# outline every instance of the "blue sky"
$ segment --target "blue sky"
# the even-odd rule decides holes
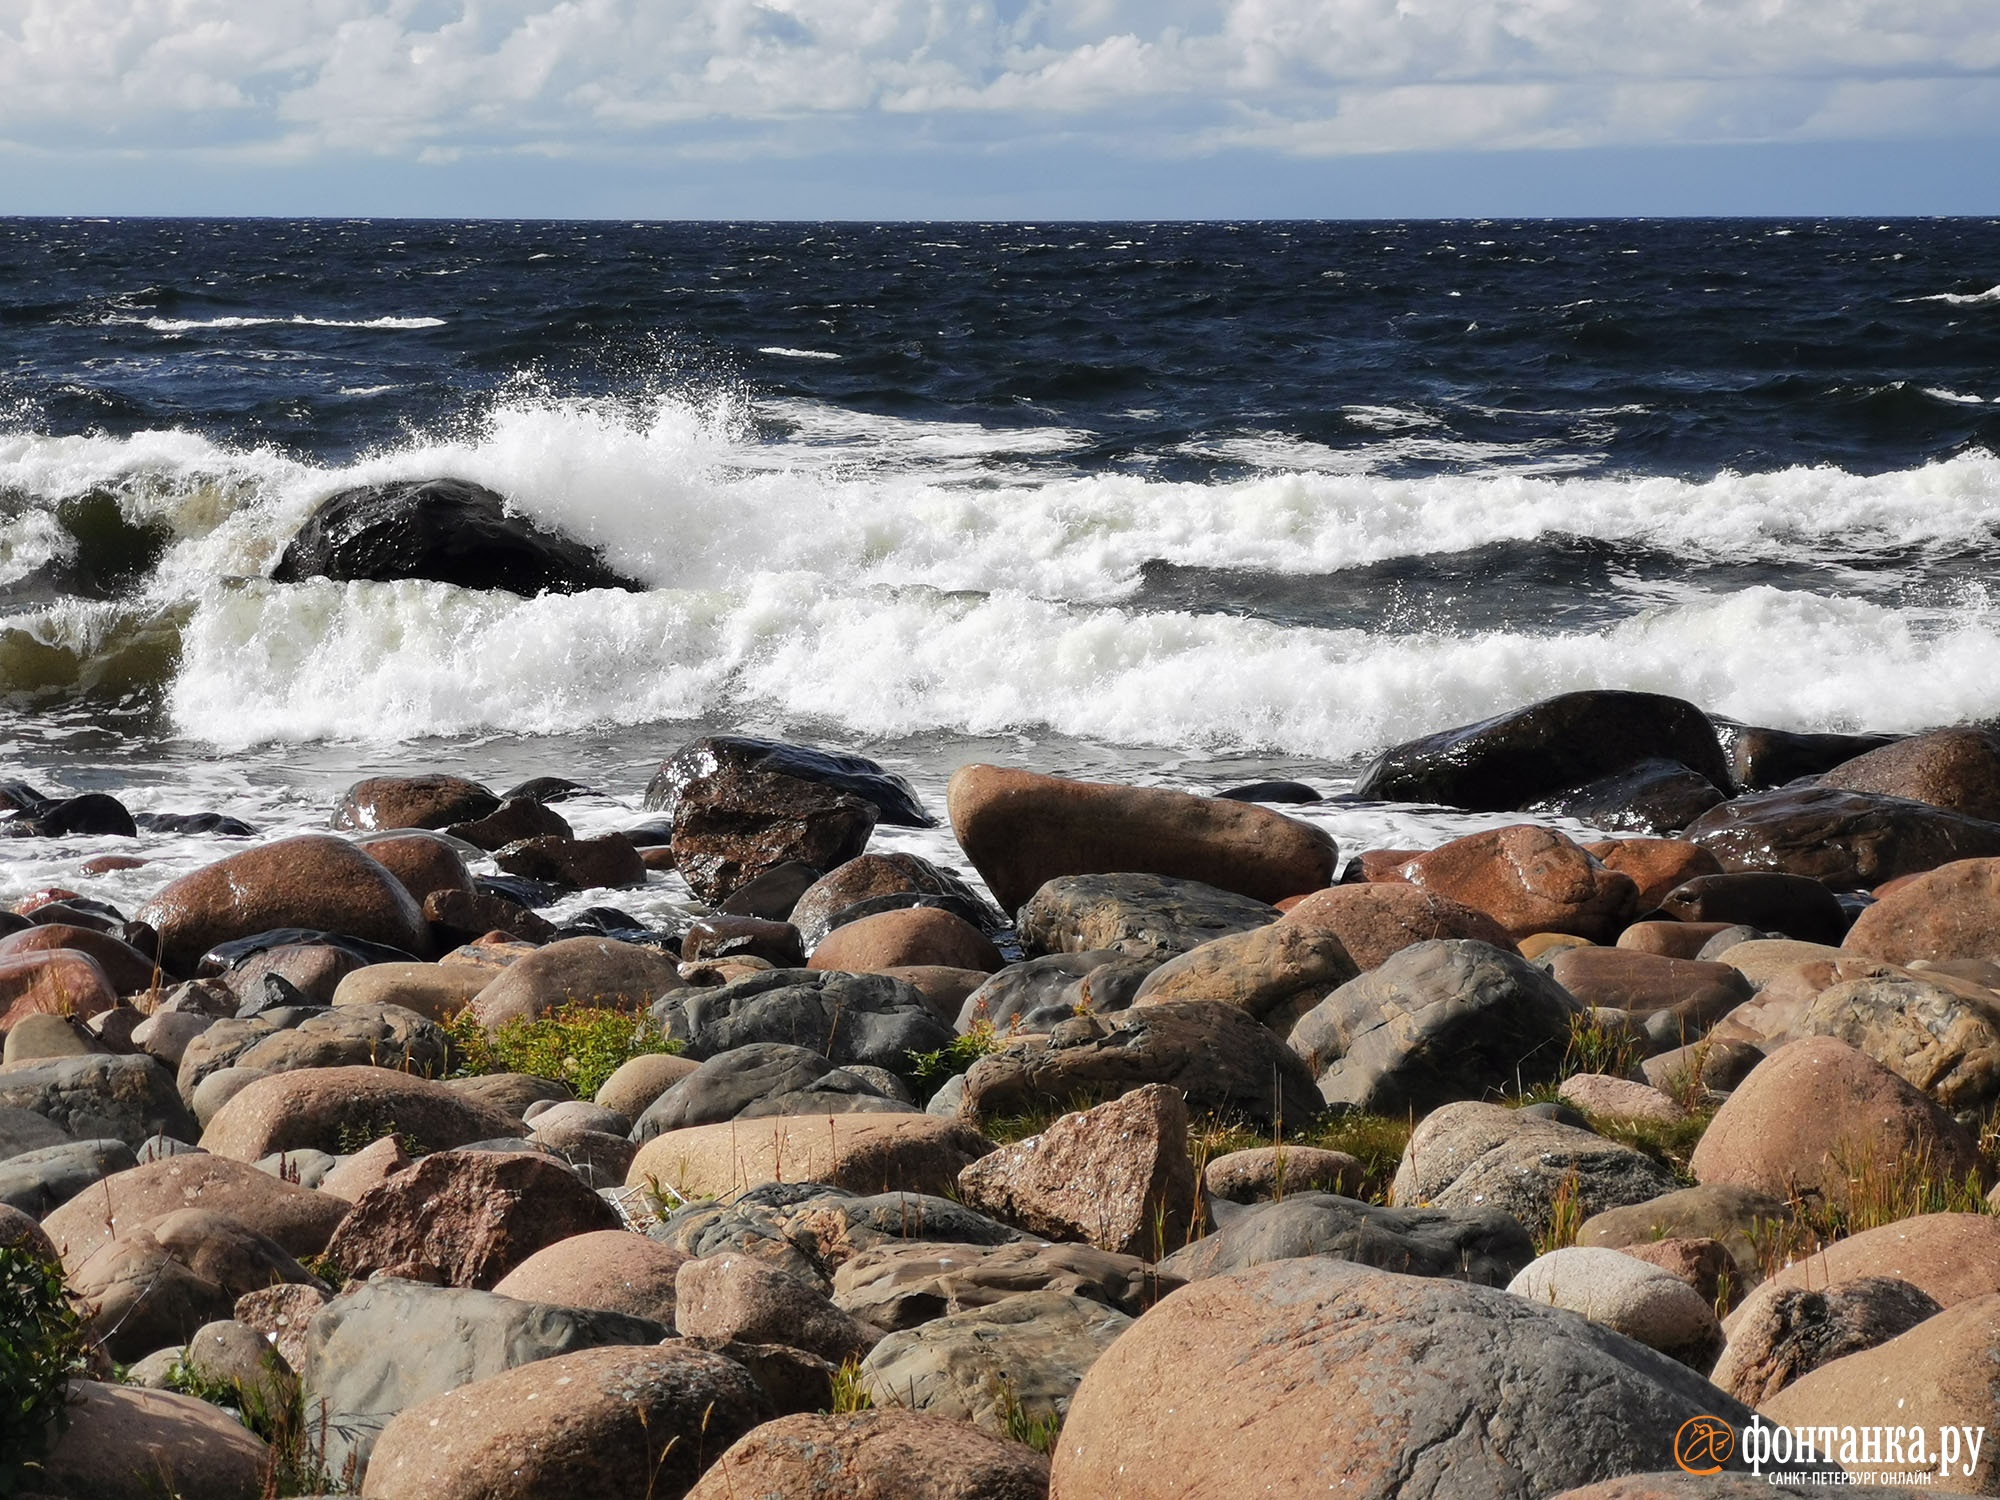
[[[0,0],[0,212],[702,217],[1125,217],[1751,213],[1988,213],[2000,211],[2000,4],[1987,0],[1009,0]]]

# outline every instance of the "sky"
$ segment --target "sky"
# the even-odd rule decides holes
[[[1670,214],[2000,213],[2000,0],[546,0],[0,0],[0,213],[440,215],[503,217],[759,218],[1312,217]]]

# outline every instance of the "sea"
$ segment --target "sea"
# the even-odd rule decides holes
[[[138,811],[224,811],[273,834],[323,827],[338,791],[364,775],[451,771],[494,786],[559,774],[593,789],[560,809],[585,834],[636,824],[653,768],[704,732],[756,733],[863,753],[908,776],[938,814],[951,770],[972,761],[1201,792],[1276,777],[1338,795],[1385,745],[1573,688],[1669,692],[1741,721],[1798,729],[1909,730],[2000,715],[2000,219],[1087,223],[730,223],[0,219],[0,771],[53,795],[105,789]],[[274,584],[267,573],[315,504],[350,486],[445,475],[485,484],[534,521],[587,542],[646,590],[521,598],[427,582]],[[0,840],[0,898],[56,884],[129,907],[171,877],[243,846],[223,837]],[[1294,809],[1357,850],[1432,845],[1482,822],[1447,812],[1336,802]],[[955,859],[948,830],[880,830],[876,844]],[[618,902],[639,916],[687,899],[671,876]],[[82,861],[136,852],[143,868],[84,877]]]

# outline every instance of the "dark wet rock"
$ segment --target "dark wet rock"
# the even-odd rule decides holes
[[[822,872],[816,867],[800,861],[789,861],[771,868],[734,890],[717,908],[724,915],[752,917],[766,920],[788,921],[802,896],[822,878]],[[670,843],[670,835],[659,842]]]
[[[531,909],[547,907],[559,901],[564,893],[562,889],[548,882],[518,877],[498,876],[474,876],[474,885],[478,893],[497,897]]]
[[[138,829],[130,812],[116,799],[104,793],[88,793],[57,801],[47,801],[0,824],[0,835],[15,837],[136,836]]]
[[[1161,1261],[1161,1272],[1190,1282],[1300,1255],[1329,1257],[1408,1275],[1451,1278],[1502,1288],[1536,1257],[1535,1246],[1521,1223],[1498,1209],[1470,1206],[1461,1210],[1384,1207],[1325,1192],[1299,1192],[1275,1202],[1221,1208],[1217,1231]]]
[[[1864,753],[1825,772],[1818,781],[1821,787],[1906,798],[1981,819],[2000,820],[2000,734],[1980,727],[1957,727],[1920,734]]]
[[[511,799],[502,802],[494,811],[480,818],[448,825],[444,833],[490,852],[524,840],[544,837],[573,838],[573,830],[567,821],[541,803],[532,799]]]
[[[1520,956],[1473,940],[1439,940],[1406,947],[1377,968],[1339,987],[1292,1029],[1291,1045],[1318,1073],[1319,1088],[1329,1103],[1373,1113],[1421,1117],[1441,1104],[1485,1097],[1498,1089],[1552,1080],[1565,1058],[1576,1002],[1560,984]]]
[[[1362,773],[1354,795],[1371,800],[1441,804],[1485,811],[1518,810],[1656,759],[1677,762],[1716,786],[1729,786],[1728,768],[1712,725],[1697,707],[1682,700],[1649,693],[1593,690],[1561,695],[1475,723],[1444,731],[1390,748]]]
[[[410,777],[376,777],[357,782],[344,793],[331,815],[332,828],[357,831],[385,831],[403,829],[435,829],[486,816],[497,808],[500,801],[482,784],[454,776],[435,774]]]
[[[1744,792],[1774,789],[1802,778],[1816,776],[1901,738],[1891,734],[1854,734],[1808,733],[1750,726],[1718,721],[1716,729],[1730,760],[1731,781]]]
[[[821,782],[786,775],[739,756],[683,752],[668,767],[689,763],[696,771],[670,788],[673,834],[671,849],[674,864],[700,899],[716,904],[775,867],[797,863],[827,870],[862,854],[881,811],[872,800]]]
[[[685,1043],[687,1055],[700,1061],[751,1043],[780,1043],[816,1050],[837,1066],[865,1064],[906,1075],[912,1066],[910,1054],[936,1051],[950,1044],[952,1033],[932,1015],[915,989],[885,976],[802,970],[774,970],[757,973],[713,989],[681,989],[666,995],[651,1010],[669,1038]]]
[[[643,585],[611,569],[595,551],[512,510],[504,498],[491,490],[463,480],[444,478],[360,486],[338,492],[321,501],[286,547],[272,571],[273,581],[296,584],[318,576],[340,581],[431,580],[470,589],[498,589],[529,597],[547,592],[572,593],[595,589],[643,590]]]
[[[1746,925],[1799,940],[1838,946],[1851,925],[1834,894],[1820,880],[1774,871],[1746,871],[1697,877],[1674,888],[1659,902],[1659,908],[1683,923],[1715,922]]]
[[[350,970],[378,963],[410,963],[419,961],[412,950],[317,928],[289,927],[266,930],[238,939],[215,944],[202,955],[197,966],[202,975],[227,975],[259,986],[265,973],[278,972],[313,998],[319,998],[324,985],[324,998],[330,1001],[333,986]],[[307,964],[306,956],[288,951],[296,949],[317,949],[338,956],[338,961],[325,966],[331,978],[321,975],[321,964]],[[309,979],[294,971],[304,965]]]
[[[259,830],[241,819],[211,811],[193,813],[150,812],[134,814],[136,827],[147,832],[183,835],[203,835],[237,837],[255,837]]]
[[[1163,961],[1221,937],[1258,928],[1278,919],[1278,911],[1265,903],[1192,880],[1128,873],[1060,877],[1044,884],[1019,912],[1019,931],[1023,948],[1031,955],[1121,948],[1129,956],[1149,956]]]
[[[642,1144],[665,1131],[770,1113],[840,1113],[843,1107],[903,1109],[909,1106],[890,1099],[860,1076],[838,1068],[834,1062],[809,1048],[777,1043],[749,1043],[717,1054],[700,1063],[695,1071],[670,1086],[634,1123],[630,1138]],[[756,1107],[789,1102],[796,1107],[780,1109]]]
[[[579,783],[564,778],[552,776],[539,776],[524,781],[500,794],[502,802],[523,799],[546,804],[591,794],[591,789]]]
[[[433,892],[423,902],[423,912],[442,948],[470,942],[490,931],[503,931],[528,942],[546,942],[557,932],[555,926],[525,906],[493,895],[446,890]]]
[[[1218,798],[1238,801],[1298,805],[1314,804],[1323,800],[1320,793],[1311,787],[1299,782],[1286,780],[1272,780],[1255,782],[1229,788],[1214,794]]]
[[[1674,760],[1647,759],[1627,768],[1536,802],[1529,810],[1568,817],[1607,831],[1662,835],[1678,832],[1706,811],[1726,800],[1726,794],[1707,778]]]
[[[1325,1104],[1302,1057],[1238,1006],[1218,1001],[1184,1001],[1139,1007],[1104,1023],[1083,1016],[1061,1025],[1045,1040],[1021,1043],[978,1061],[968,1073],[960,1112],[963,1117],[1003,1116],[1115,1098],[1150,1083],[1169,1084],[1183,1091],[1190,1111],[1241,1115],[1267,1126],[1278,1121],[1297,1127],[1322,1114]]]
[[[681,955],[689,961],[748,956],[764,959],[779,968],[794,969],[806,967],[806,951],[798,929],[788,922],[741,916],[721,915],[697,920],[681,941]]]
[[[648,872],[635,847],[622,834],[612,833],[588,839],[567,838],[556,835],[538,836],[505,846],[494,853],[495,862],[509,874],[568,890],[644,886]]]
[[[1810,787],[1783,789],[1740,797],[1712,810],[1686,829],[1687,837],[1709,849],[1728,871],[1773,870],[1810,877],[1835,888],[1873,888],[1899,876],[1920,873],[1957,860],[2000,856],[2000,822],[1983,821],[1903,798]]]
[[[666,812],[668,819],[678,827],[681,805],[691,784],[708,779],[771,775],[819,784],[865,800],[877,808],[877,821],[894,826],[933,827],[937,821],[925,811],[909,781],[862,756],[747,736],[719,735],[692,741],[662,765],[647,787],[644,806]]]

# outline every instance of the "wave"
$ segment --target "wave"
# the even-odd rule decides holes
[[[1978,305],[2000,303],[2000,286],[1995,286],[1983,292],[1967,294],[1957,293],[1946,293],[1934,294],[1911,299],[1920,302],[1934,301],[1955,305]]]
[[[177,334],[195,331],[228,330],[274,325],[379,330],[419,330],[446,326],[446,320],[433,317],[379,317],[370,319],[348,320],[310,317],[297,314],[288,317],[268,316],[226,316],[205,320],[152,317],[141,320],[116,317],[104,320],[108,323],[135,322],[155,332]]]
[[[781,346],[770,346],[759,348],[758,353],[772,356],[799,359],[836,361],[843,359],[842,355],[832,352],[792,348]]]

